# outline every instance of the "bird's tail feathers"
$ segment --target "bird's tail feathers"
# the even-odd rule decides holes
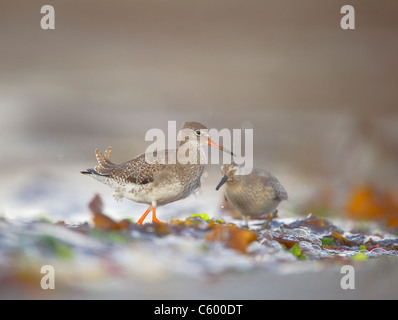
[[[92,175],[109,176],[112,172],[112,171],[118,166],[111,162],[110,157],[111,151],[111,147],[109,146],[105,151],[104,155],[102,154],[100,150],[96,149],[96,157],[99,165],[94,168],[88,169],[85,171],[81,171],[82,174]]]
[[[110,158],[111,152],[111,147],[109,146],[105,151],[103,156],[100,150],[96,149],[96,157],[99,165],[94,168],[94,169],[98,174],[103,175],[108,175],[114,170],[116,166],[115,164],[111,162]]]

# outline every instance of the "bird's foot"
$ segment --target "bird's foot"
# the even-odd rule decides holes
[[[162,222],[161,221],[157,219],[156,214],[156,207],[157,206],[153,205],[152,212],[152,223],[164,223]]]
[[[165,223],[161,221],[156,218],[156,216],[154,217],[152,217],[152,223]]]
[[[261,229],[262,230],[267,229],[265,228],[269,228],[268,227],[272,221],[277,215],[278,211],[276,209],[271,215],[271,216],[268,220],[263,226]]]

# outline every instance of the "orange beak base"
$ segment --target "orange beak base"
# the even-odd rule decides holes
[[[218,149],[227,153],[232,154],[230,155],[235,156],[232,152],[225,148],[223,146],[216,143],[212,140],[209,137],[208,141],[208,145],[209,145]]]

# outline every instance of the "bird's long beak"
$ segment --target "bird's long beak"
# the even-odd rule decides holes
[[[224,175],[219,183],[216,188],[216,190],[220,190],[219,189],[228,179],[229,178],[225,175]]]
[[[222,146],[223,145],[220,145],[215,142],[209,138],[208,141],[208,145],[212,146],[219,149],[220,150],[230,154],[233,156],[235,156],[232,151],[230,151]]]

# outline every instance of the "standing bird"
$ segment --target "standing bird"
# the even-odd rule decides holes
[[[152,222],[160,222],[156,216],[156,207],[186,198],[193,192],[200,187],[200,180],[204,170],[203,151],[201,147],[205,145],[210,145],[228,153],[233,153],[212,141],[205,126],[196,122],[184,122],[179,133],[183,132],[186,141],[181,141],[176,150],[166,150],[158,151],[153,154],[142,154],[131,160],[120,164],[115,164],[110,161],[111,147],[107,148],[104,155],[97,149],[96,154],[98,165],[93,169],[88,169],[80,173],[88,175],[101,182],[111,187],[114,191],[114,197],[118,200],[124,198],[140,203],[149,204],[148,208],[138,221],[137,224],[141,225],[148,214],[152,209]],[[191,161],[185,161],[182,164],[179,160],[179,154],[187,155]]]
[[[241,169],[237,164],[233,164],[223,165],[221,169],[223,176],[216,188],[217,191],[225,182],[224,193],[226,200],[232,204],[241,214],[245,222],[246,227],[248,227],[248,216],[260,216],[264,214],[272,213],[271,217],[263,228],[266,228],[277,213],[277,207],[281,201],[288,199],[287,192],[277,179],[269,172],[261,169],[255,169],[249,174],[239,174]]]

